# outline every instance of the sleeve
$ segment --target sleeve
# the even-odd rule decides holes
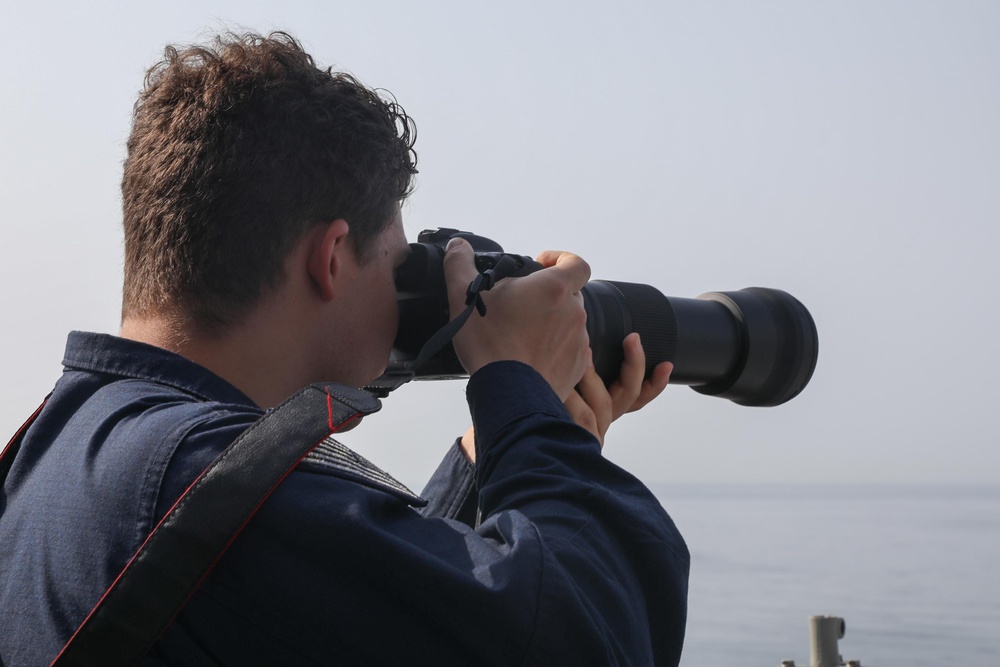
[[[470,379],[467,392],[477,433],[478,528],[443,515],[424,517],[395,496],[339,478],[295,470],[255,516],[168,631],[156,651],[161,660],[197,665],[199,656],[227,664],[596,665],[675,665],[679,662],[685,627],[688,556],[685,544],[661,505],[639,481],[602,457],[599,445],[587,431],[575,425],[547,383],[529,367],[511,361],[485,366]]]
[[[456,439],[447,452],[443,460],[431,477],[420,495],[429,502],[420,513],[427,518],[443,518],[454,519],[471,527],[475,526],[478,495],[475,477],[475,465],[466,458],[460,447],[460,439]]]
[[[529,648],[530,664],[589,664],[597,654],[608,664],[678,664],[685,630],[689,553],[682,537],[660,503],[640,481],[602,456],[599,444],[589,432],[574,423],[554,392],[530,367],[507,362],[470,380],[468,395],[477,435],[477,480],[479,487],[479,512],[485,519],[480,531],[488,535],[507,514],[522,514],[538,533],[545,559],[537,612],[536,640]],[[575,650],[549,641],[563,624],[577,640],[585,633],[584,652],[573,653],[580,662],[564,662],[564,652]]]

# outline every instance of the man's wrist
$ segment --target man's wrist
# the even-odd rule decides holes
[[[463,436],[458,439],[457,444],[459,448],[469,462],[474,464],[476,460],[475,445],[475,432],[474,427],[470,427]]]

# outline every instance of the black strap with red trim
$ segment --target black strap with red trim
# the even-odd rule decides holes
[[[360,418],[381,408],[380,401],[367,392],[336,385],[312,385],[268,412],[235,441],[193,483],[160,522],[52,663],[61,667],[72,665],[126,665],[135,663],[149,650],[252,516],[292,469],[330,434],[350,429]]]
[[[2,486],[10,470],[14,460],[20,447],[26,432],[36,419],[48,400],[48,395],[33,413],[18,430],[0,453],[0,486]]]

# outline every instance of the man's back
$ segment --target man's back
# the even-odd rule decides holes
[[[0,657],[10,665],[48,662],[101,596],[178,495],[224,447],[262,414],[236,389],[187,360],[157,348],[106,336],[74,333],[67,347],[65,372],[39,416],[28,431],[5,484],[0,525],[0,572],[0,608],[5,632],[0,633]]]

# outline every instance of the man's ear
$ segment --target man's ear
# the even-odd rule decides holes
[[[316,231],[309,251],[307,267],[310,278],[322,300],[329,301],[337,296],[342,275],[345,268],[344,262],[353,258],[354,249],[348,240],[349,226],[346,220],[338,219],[324,226],[320,225]]]

